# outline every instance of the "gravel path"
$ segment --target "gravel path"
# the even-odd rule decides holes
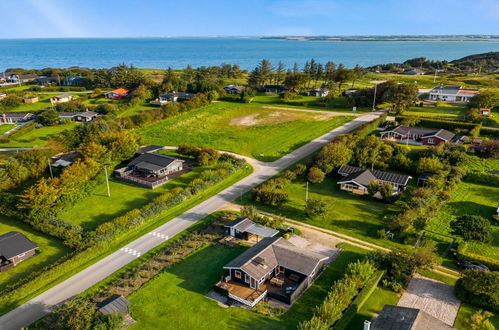
[[[417,308],[422,310],[449,325],[452,326],[458,312],[460,302],[454,294],[454,288],[444,283],[416,274],[410,282],[406,292],[404,293],[399,301],[398,306]]]

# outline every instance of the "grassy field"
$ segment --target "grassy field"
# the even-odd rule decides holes
[[[39,253],[33,257],[17,265],[13,268],[5,272],[0,273],[0,291],[7,286],[27,275],[52,263],[69,252],[69,249],[64,246],[60,241],[54,238],[38,232],[32,229],[27,225],[15,220],[0,216],[0,235],[8,232],[15,231],[21,232],[25,235],[32,241],[39,246]]]
[[[306,185],[305,181],[296,181],[284,189],[289,195],[289,201],[285,203],[282,207],[271,207],[254,202],[250,195],[246,194],[243,199],[242,204],[253,204],[258,208],[276,214],[280,214],[286,217],[324,228],[336,231],[376,244],[390,248],[402,247],[401,245],[392,241],[377,238],[377,230],[384,228],[384,224],[383,217],[396,211],[393,206],[371,198],[368,196],[358,196],[340,190],[334,178],[328,177],[321,184],[309,184],[309,198],[317,198],[325,200],[329,206],[326,215],[313,218],[309,218],[305,213],[305,207]]]
[[[11,141],[7,143],[0,143],[0,147],[42,147],[46,145],[50,136],[53,135],[59,134],[60,132],[74,128],[79,123],[73,122],[61,125],[53,126],[47,126],[39,128],[36,128],[19,136],[16,137]]]
[[[0,135],[1,135],[7,132],[17,126],[18,125],[12,124],[1,124],[0,127]]]
[[[499,159],[483,158],[473,155],[468,155],[466,163],[463,167],[466,171],[470,171],[482,173],[486,173],[486,172],[499,169]]]
[[[449,223],[458,216],[467,214],[478,215],[482,216],[488,219],[495,213],[497,206],[497,198],[499,195],[499,187],[494,187],[464,182],[460,182],[458,189],[453,194],[451,200],[440,209],[436,217],[430,220],[427,227],[428,230],[447,235],[452,236]],[[492,234],[493,240],[487,244],[476,242],[469,242],[468,252],[485,256],[499,260],[499,228],[495,225]]]
[[[219,245],[211,245],[195,253],[182,262],[167,269],[130,296],[132,317],[138,321],[130,328],[135,329],[171,329],[175,328],[188,329],[256,329],[287,329],[296,328],[297,323],[311,317],[317,305],[323,301],[332,283],[342,276],[347,264],[361,257],[367,251],[344,244],[345,250],[324,272],[319,278],[290,309],[278,318],[271,318],[240,308],[222,308],[217,303],[205,297],[223,273],[222,266],[244,251],[245,247],[238,246],[231,248]]]
[[[146,143],[165,145],[178,145],[184,143],[199,146],[207,146],[222,150],[226,150],[253,157],[261,160],[270,161],[277,159],[309,141],[349,121],[353,117],[341,116],[332,117],[325,114],[319,114],[297,111],[264,109],[261,105],[218,102],[172,119],[165,120],[159,123],[136,130],[139,134],[143,135]]]
[[[447,120],[457,120],[461,121],[465,120],[466,113],[467,109],[466,106],[460,105],[444,104],[440,106],[412,107],[408,110],[403,113],[405,115],[421,117],[429,117],[434,119]]]
[[[103,174],[99,179],[101,182],[96,188],[92,195],[79,202],[72,208],[61,214],[60,218],[70,223],[82,226],[84,230],[92,230],[100,224],[111,220],[124,214],[130,210],[140,208],[160,195],[165,193],[175,187],[184,187],[203,171],[210,167],[196,167],[192,171],[172,180],[164,185],[153,190],[122,181],[116,178],[110,178],[110,185],[111,197],[107,197],[107,189]]]

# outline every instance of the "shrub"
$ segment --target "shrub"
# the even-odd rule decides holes
[[[489,272],[478,270],[467,270],[463,272],[463,277],[458,280],[455,287],[456,295],[462,300],[478,307],[493,311],[498,314],[499,310],[499,272],[495,271]]]
[[[309,198],[306,203],[305,208],[305,213],[306,213],[308,217],[313,217],[321,215],[326,213],[327,211],[327,204],[324,200],[316,198]]]
[[[475,215],[464,215],[459,217],[450,223],[451,230],[452,229],[452,233],[461,236],[465,241],[469,241],[474,240],[482,242],[486,242],[490,241],[491,235],[491,226],[489,221],[483,217]]]
[[[312,183],[320,183],[324,180],[325,176],[324,172],[319,168],[317,167],[310,168],[307,178]]]

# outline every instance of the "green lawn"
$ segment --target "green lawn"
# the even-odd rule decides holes
[[[328,115],[295,111],[266,109],[256,104],[244,104],[224,102],[218,102],[210,105],[138,130],[137,133],[143,135],[146,143],[165,145],[178,145],[184,143],[199,146],[209,146],[217,149],[231,151],[256,158],[261,160],[270,161],[281,157],[309,141],[349,121],[353,117],[346,116],[328,117]]]
[[[487,158],[483,158],[473,155],[468,155],[468,158],[465,165],[463,167],[466,171],[470,171],[482,173],[487,173],[488,171],[497,170],[499,169],[499,158],[497,159]]]
[[[90,231],[96,228],[100,224],[111,220],[124,214],[130,210],[140,208],[148,203],[158,196],[167,192],[175,187],[184,187],[201,173],[210,167],[195,167],[192,171],[172,180],[160,187],[153,190],[122,181],[116,178],[110,178],[110,185],[111,197],[107,197],[107,189],[103,174],[99,177],[100,183],[96,188],[92,195],[79,202],[70,209],[59,215],[59,218],[73,224],[82,226],[84,230]]]
[[[383,217],[396,211],[393,205],[384,203],[367,196],[360,196],[341,191],[335,179],[331,177],[327,177],[321,184],[309,184],[309,198],[317,198],[325,200],[328,205],[328,210],[325,215],[314,218],[309,218],[305,213],[306,182],[298,180],[285,188],[286,191],[289,195],[289,201],[280,207],[270,207],[259,203],[255,203],[248,193],[243,198],[242,204],[253,204],[258,208],[276,214],[280,214],[286,217],[313,225],[343,233],[376,244],[390,248],[402,247],[401,245],[392,241],[377,238],[377,230],[384,228],[384,224]]]
[[[219,245],[211,245],[195,253],[180,263],[167,269],[130,296],[132,317],[138,321],[130,329],[180,329],[294,329],[298,323],[311,317],[315,310],[315,306],[322,302],[334,281],[341,277],[348,263],[356,260],[368,251],[345,245],[345,250],[324,272],[319,278],[290,309],[278,318],[271,318],[240,308],[222,308],[214,301],[204,296],[220,278],[223,273],[222,266],[243,252],[247,248],[239,246],[231,248]]]
[[[418,107],[412,107],[408,110],[404,112],[404,115],[423,117],[428,117],[436,119],[447,120],[457,120],[464,121],[467,110],[466,106],[460,105],[444,104],[437,107],[432,106]]]
[[[458,216],[468,214],[479,215],[489,219],[495,214],[497,207],[499,192],[499,187],[495,187],[470,183],[465,182],[461,182],[456,190],[453,194],[451,200],[440,209],[436,217],[432,219],[428,222],[427,229],[439,233],[452,236],[449,224],[453,220]],[[493,240],[488,244],[476,242],[469,242],[468,252],[477,254],[499,260],[499,226],[494,226],[492,234]]]
[[[459,330],[467,330],[470,328],[466,326],[464,322],[468,319],[480,309],[465,303],[462,303],[459,309],[456,319],[453,326]],[[488,320],[494,325],[496,329],[499,329],[499,314],[495,314]]]
[[[401,297],[394,291],[379,287],[378,286],[362,307],[357,313],[346,328],[346,329],[351,330],[359,330],[363,329],[363,324],[365,320],[370,320],[383,309],[384,305],[396,305]]]
[[[18,221],[6,218],[7,217],[0,216],[0,235],[13,231],[17,231],[22,233],[39,246],[39,253],[33,257],[17,265],[13,268],[5,272],[0,273],[0,291],[7,286],[37,270],[52,263],[69,252],[69,249],[67,248],[57,239],[41,233],[34,230],[27,225]]]
[[[286,107],[290,108],[320,110],[324,111],[325,110],[335,112],[352,112],[352,108],[346,108],[342,107],[344,103],[344,99],[342,96],[335,98],[331,103],[330,101],[327,105],[319,103],[320,99],[316,97],[310,96],[304,96],[300,95],[298,99],[292,100],[287,103],[283,103],[279,95],[271,94],[258,94],[254,99],[252,103],[255,104],[260,104],[268,106],[276,106],[286,108]],[[360,112],[371,112],[371,108],[359,108],[355,111]]]
[[[18,125],[12,124],[0,124],[0,135],[1,135],[9,131]]]
[[[32,130],[14,138],[13,140],[8,143],[0,143],[0,147],[42,147],[46,145],[50,136],[53,135],[59,134],[60,132],[74,128],[78,123],[73,122],[61,125],[53,126],[47,126],[39,128],[36,128]]]
[[[14,108],[9,110],[8,112],[29,112],[38,111],[48,107],[54,106],[50,103],[50,98],[57,95],[64,94],[72,94],[76,100],[79,96],[73,92],[51,92],[47,94],[40,92],[28,92],[31,94],[35,95],[39,97],[39,102],[35,103],[28,104],[24,103]]]

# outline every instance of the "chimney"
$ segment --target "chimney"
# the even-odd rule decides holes
[[[365,320],[364,323],[363,330],[370,330],[371,322],[369,320]]]

